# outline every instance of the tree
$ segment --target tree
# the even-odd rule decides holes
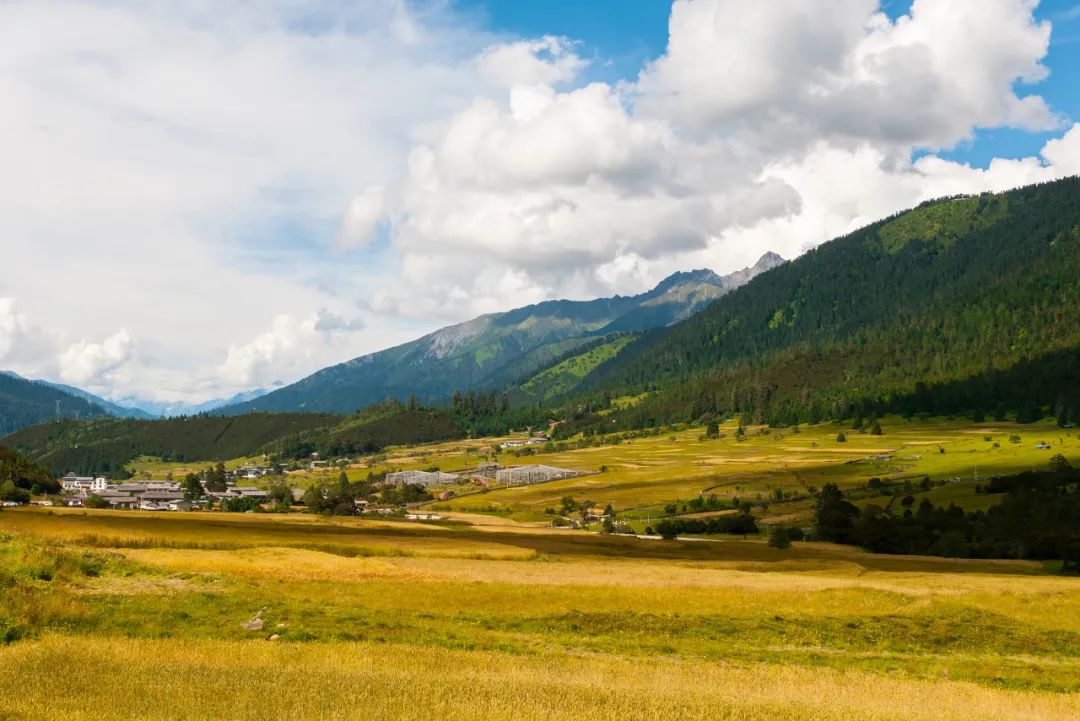
[[[842,432],[841,432],[837,434],[836,441],[839,443],[844,443],[847,441],[846,434]]]
[[[820,539],[841,543],[852,543],[853,539],[854,520],[859,516],[859,509],[844,499],[843,494],[835,484],[830,483],[825,485],[817,497],[815,504],[815,533]]]
[[[792,538],[790,533],[786,527],[777,527],[770,535],[768,545],[773,548],[784,550],[790,547],[792,542]]]
[[[227,490],[225,471],[223,463],[219,463],[215,466],[207,469],[204,473],[204,480],[206,491],[220,493]]]
[[[223,510],[229,512],[257,512],[262,510],[259,500],[255,498],[244,496],[245,497],[227,498],[223,500],[222,505]]]
[[[84,502],[84,508],[101,509],[109,507],[109,503],[99,495],[95,494],[91,494]]]
[[[1050,458],[1049,465],[1051,471],[1060,474],[1068,473],[1074,469],[1072,465],[1063,454],[1059,453]]]
[[[204,497],[204,490],[201,482],[196,474],[188,474],[185,478],[183,484],[183,491],[185,500],[192,501]]]
[[[675,540],[678,535],[679,527],[677,523],[668,519],[663,519],[656,524],[655,529],[655,533],[665,540]]]
[[[268,495],[273,504],[273,510],[276,512],[288,512],[293,501],[292,490],[286,483],[275,483],[270,486],[268,490]]]
[[[871,427],[870,434],[875,436],[879,436],[883,434],[882,429],[878,421],[875,420]]]
[[[706,430],[706,438],[711,439],[715,439],[719,438],[719,427],[718,423],[714,419],[708,423]]]
[[[30,493],[24,489],[17,487],[13,481],[8,480],[0,484],[0,500],[21,503],[28,503],[30,500]]]

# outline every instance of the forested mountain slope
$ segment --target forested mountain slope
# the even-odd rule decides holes
[[[72,470],[81,474],[101,474],[113,477],[125,477],[125,465],[139,456],[152,456],[170,460],[222,460],[265,453],[284,459],[307,459],[315,451],[323,458],[374,452],[390,444],[408,444],[463,437],[465,432],[457,419],[443,411],[391,403],[371,407],[351,416],[306,413],[284,414],[253,413],[235,417],[209,416],[183,417],[155,420],[103,419],[86,422],[67,420],[30,427],[0,438],[0,447],[13,448],[42,464],[57,476]]]
[[[415,341],[326,368],[298,382],[251,401],[223,408],[214,413],[233,414],[257,411],[350,412],[386,398],[405,399],[413,394],[423,400],[447,399],[455,391],[504,388],[562,357],[565,353],[612,332],[636,331],[667,325],[688,316],[758,274],[784,262],[779,256],[769,253],[754,266],[721,278],[708,269],[675,274],[644,294],[583,301],[555,300],[481,317],[436,331]]]
[[[883,411],[1017,415],[1021,420],[1048,413],[1069,419],[1080,411],[1080,181],[1074,178],[1008,192],[935,201],[830,242],[751,281],[682,323],[647,333],[593,371],[583,383],[593,396],[659,391],[620,417],[623,424],[638,425],[711,413],[745,413],[757,420],[792,422]]]
[[[60,418],[79,418],[86,419],[106,417],[110,414],[106,409],[88,400],[47,384],[28,380],[9,372],[0,372],[0,435],[31,425]]]

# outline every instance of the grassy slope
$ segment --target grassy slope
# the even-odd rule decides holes
[[[1048,423],[1026,425],[948,421],[906,421],[898,418],[883,419],[883,436],[857,433],[847,426],[829,423],[802,427],[799,434],[784,428],[761,435],[761,428],[751,427],[746,441],[736,441],[732,424],[723,425],[721,440],[702,440],[699,428],[593,447],[538,454],[517,459],[504,455],[503,464],[541,463],[592,471],[606,465],[607,472],[584,477],[464,496],[443,505],[454,509],[509,512],[518,518],[541,518],[544,508],[559,507],[561,497],[589,498],[602,506],[609,503],[629,517],[655,520],[665,503],[716,493],[721,499],[766,500],[776,489],[805,498],[808,487],[833,482],[846,489],[861,487],[873,476],[890,483],[929,476],[935,481],[959,481],[929,491],[931,500],[974,508],[993,499],[973,493],[977,479],[1044,466],[1052,454],[1060,452],[1080,465],[1080,438],[1075,430],[1059,429]],[[766,515],[808,519],[810,509],[809,500],[770,504]],[[848,435],[846,444],[835,441],[840,430]],[[1042,440],[1051,447],[1045,450],[1035,447]],[[1020,435],[1020,443],[1009,442],[1011,435]],[[889,460],[876,460],[876,456],[892,456]]]
[[[522,390],[531,397],[546,399],[571,393],[583,379],[598,366],[616,356],[633,338],[629,336],[623,336],[574,356],[545,369],[531,378],[522,385]]]
[[[24,509],[0,513],[0,628],[24,638],[0,650],[0,694],[7,712],[20,719],[311,718],[570,718],[593,717],[678,718],[881,719],[1075,718],[1080,711],[1080,602],[1073,579],[1043,576],[1038,565],[872,556],[843,548],[803,543],[779,552],[759,542],[673,543],[606,537],[512,525],[437,527],[389,522],[200,514],[176,515],[97,512],[46,512]],[[108,685],[86,674],[74,674],[56,693],[54,670],[88,662],[110,670]],[[266,630],[246,633],[239,624],[265,605]]]

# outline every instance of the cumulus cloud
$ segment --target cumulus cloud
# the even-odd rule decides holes
[[[753,4],[728,0],[678,0],[672,5],[667,50],[633,77],[617,83],[583,82],[590,64],[570,37],[496,39],[460,22],[447,3],[293,3],[265,0],[222,7],[194,0],[160,3],[43,0],[0,4],[0,92],[19,113],[0,113],[0,227],[5,260],[18,267],[49,267],[52,284],[80,292],[54,293],[34,305],[34,319],[49,330],[35,354],[60,375],[120,392],[192,400],[298,378],[321,367],[413,337],[446,323],[547,299],[642,291],[673,270],[707,266],[722,272],[746,265],[770,248],[788,257],[848,230],[936,195],[1004,188],[1080,172],[1080,130],[1075,126],[1046,143],[1039,156],[970,167],[935,154],[994,126],[1044,131],[1068,125],[1037,93],[1052,27],[1034,18],[1034,0],[915,0],[908,14],[891,21],[876,0],[782,0]],[[0,361],[30,346],[27,318],[0,302]],[[37,276],[2,278],[4,296],[41,293]],[[96,341],[71,341],[71,327]]]
[[[134,340],[126,330],[122,329],[101,341],[92,341],[82,340],[73,344],[58,356],[60,378],[66,382],[93,387],[105,385],[110,376],[132,360],[134,348]]]
[[[1044,178],[1069,173],[1070,136],[1048,145],[1043,157],[974,170],[930,156],[912,163],[914,150],[950,147],[983,126],[1010,126],[1039,131],[1057,127],[1060,121],[1039,95],[1020,95],[1019,86],[1042,79],[1051,26],[1036,21],[1028,0],[993,0],[975,5],[961,0],[915,1],[909,14],[892,22],[874,0],[834,0],[748,4],[729,0],[678,0],[672,7],[668,49],[632,83],[595,83],[559,90],[560,72],[510,71],[513,67],[551,66],[546,43],[519,43],[485,50],[480,60],[515,57],[498,83],[506,92],[480,98],[453,116],[436,142],[416,145],[410,153],[406,177],[382,197],[393,197],[382,216],[410,287],[383,285],[373,293],[369,306],[389,314],[456,316],[519,305],[531,298],[639,291],[665,274],[691,262],[729,270],[772,248],[789,255],[941,191],[966,192],[1014,186],[1017,178]]]
[[[535,40],[514,42],[490,46],[477,57],[476,63],[483,77],[495,86],[509,88],[517,86],[550,86],[570,82],[588,63],[572,51],[573,43],[566,37],[545,36]]]
[[[14,298],[0,298],[0,362],[5,361],[30,333],[29,323],[25,315],[16,311]]]
[[[948,147],[969,136],[974,128],[1005,125],[1034,130],[1053,129],[1060,122],[1040,96],[1018,94],[1014,83],[1039,81],[1048,71],[1041,63],[1049,44],[1051,24],[1033,20],[1034,2],[1027,0],[914,0],[910,13],[892,22],[881,12],[877,0],[820,0],[812,3],[793,0],[749,5],[729,0],[678,0],[672,7],[668,53],[644,70],[638,84],[643,110],[674,119],[683,129],[703,136],[736,133],[785,146],[824,139],[879,142],[931,148]]]

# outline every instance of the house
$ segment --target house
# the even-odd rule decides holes
[[[530,438],[525,442],[529,445],[534,445],[545,444],[550,440],[544,436],[538,436]]]
[[[270,496],[266,490],[255,487],[248,487],[234,486],[226,491],[225,497],[236,498],[254,498],[261,501],[267,500]]]
[[[108,485],[107,480],[103,477],[87,477],[77,476],[73,473],[69,473],[60,479],[63,492],[70,492],[97,493],[106,490]]]
[[[575,477],[581,474],[575,470],[559,468],[543,465],[528,465],[526,466],[514,467],[501,470],[496,473],[496,479],[498,483],[515,486]]]
[[[125,494],[121,494],[111,493],[101,497],[109,504],[110,508],[125,509],[129,509],[137,507],[139,503],[138,499],[132,496]]]
[[[167,506],[168,510],[173,511],[192,511],[193,505],[191,501],[181,500],[179,501],[173,501],[168,503]]]
[[[136,495],[141,502],[147,503],[167,505],[168,503],[183,500],[184,494],[178,490],[177,491],[157,490],[148,490]]]
[[[525,444],[525,442],[520,440],[512,440],[510,441],[506,441],[500,444],[501,447],[505,449],[523,447]]]
[[[408,520],[441,520],[442,517],[438,514],[432,513],[424,513],[420,512],[418,513],[407,513],[404,517]]]

